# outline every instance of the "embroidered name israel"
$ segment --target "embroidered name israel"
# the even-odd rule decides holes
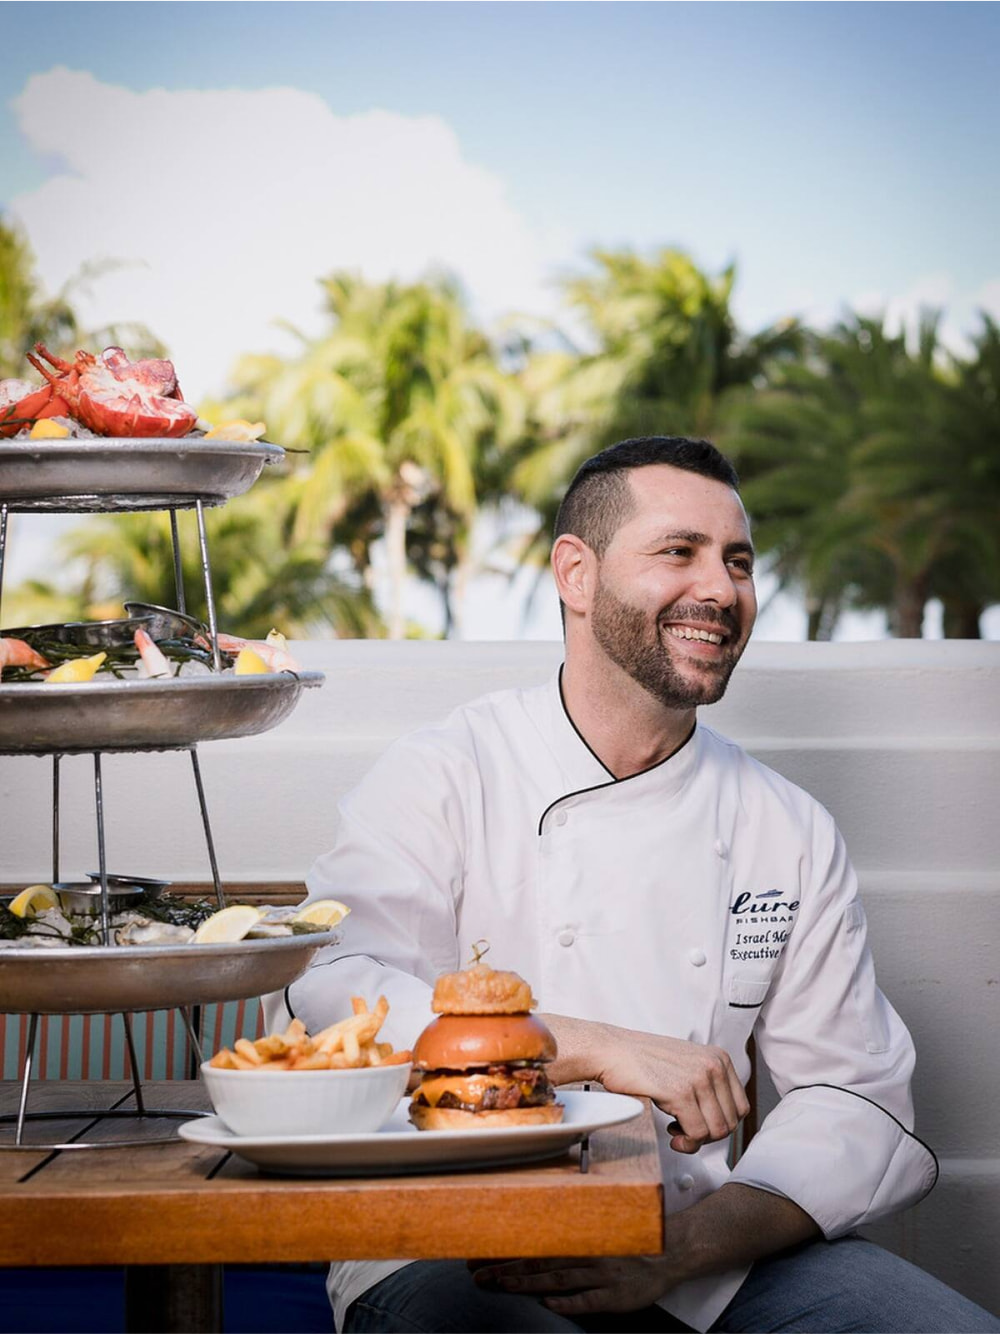
[[[746,892],[739,893],[730,908],[730,913],[736,920],[735,938],[729,949],[730,958],[739,961],[765,960],[778,958],[788,938],[789,928],[800,901],[783,899],[779,890],[771,889],[756,895]]]

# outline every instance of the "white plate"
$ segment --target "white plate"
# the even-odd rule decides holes
[[[403,1101],[383,1128],[374,1134],[254,1138],[237,1136],[215,1115],[183,1123],[177,1132],[188,1141],[229,1150],[268,1171],[290,1174],[359,1176],[470,1169],[511,1162],[528,1162],[559,1155],[593,1131],[633,1120],[642,1114],[643,1104],[633,1097],[598,1091],[589,1092],[568,1090],[556,1094],[566,1111],[562,1123],[473,1131],[417,1131],[407,1120],[408,1101]]]

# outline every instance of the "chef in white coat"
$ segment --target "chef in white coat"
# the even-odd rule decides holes
[[[964,1330],[1000,1329],[1000,1322],[912,1266],[849,1234],[858,1226],[913,1204],[933,1187],[938,1165],[914,1133],[910,1083],[915,1054],[907,1030],[876,985],[855,877],[833,819],[814,799],[696,720],[696,706],[719,700],[750,635],[756,612],[751,534],[730,463],[706,442],[657,437],[620,443],[583,464],[560,509],[551,561],[565,619],[566,662],[548,685],[490,694],[392,746],[342,805],[336,844],[308,876],[310,896],[349,899],[353,913],[342,945],[323,952],[305,976],[268,1004],[272,1028],[298,1015],[312,1032],[350,1011],[350,996],[386,994],[391,1008],[386,1037],[408,1047],[430,1019],[430,994],[437,974],[467,966],[474,941],[489,940],[491,962],[527,977],[560,1046],[553,1081],[596,1080],[609,1090],[650,1097],[655,1105],[665,1191],[666,1246],[663,1256],[490,1262],[352,1262],[333,1265],[329,1287],[338,1329],[571,1330],[580,1328]],[[730,1138],[745,1114],[750,1033],[781,1097],[733,1169],[728,1166]]]

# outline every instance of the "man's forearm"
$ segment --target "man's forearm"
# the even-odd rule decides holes
[[[599,1072],[595,1058],[595,1049],[599,1041],[604,1039],[608,1027],[596,1021],[583,1020],[559,1015],[544,1014],[539,1016],[551,1030],[557,1039],[558,1055],[549,1068],[549,1075],[554,1084],[569,1084],[599,1079]]]
[[[821,1231],[810,1215],[785,1197],[740,1184],[730,1182],[695,1205],[666,1219],[665,1253],[673,1283],[741,1266],[818,1236]],[[626,1044],[634,1035],[606,1024],[548,1014],[544,1018],[557,1036],[559,1051],[551,1073],[555,1084],[601,1079],[603,1060],[608,1048]]]
[[[820,1229],[811,1216],[787,1198],[756,1188],[729,1182],[690,1208],[666,1217],[664,1255],[680,1272],[676,1281],[700,1277],[742,1266],[820,1236]]]

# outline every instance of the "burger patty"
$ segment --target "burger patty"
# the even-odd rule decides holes
[[[425,1106],[457,1109],[472,1112],[547,1105],[555,1101],[555,1091],[543,1067],[529,1064],[497,1064],[473,1071],[439,1070],[426,1072],[413,1098],[414,1103]]]

